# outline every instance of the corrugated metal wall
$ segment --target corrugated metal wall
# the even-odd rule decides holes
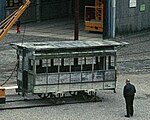
[[[40,12],[41,18],[40,16],[41,20],[46,20],[54,18],[59,18],[63,17],[68,16],[71,9],[70,8],[71,2],[70,4],[71,0],[42,0],[41,3],[41,14]]]
[[[116,3],[117,7],[116,5],[116,33],[119,34],[131,33],[137,31],[139,31],[150,28],[150,0],[137,0],[137,2],[136,7],[129,7],[129,4],[130,0],[117,0]],[[145,9],[144,11],[144,7],[145,5]]]
[[[41,20],[45,20],[55,18],[69,17],[74,16],[74,12],[75,0],[41,0],[41,8],[40,12],[41,10],[40,16],[41,14]],[[80,0],[79,6],[80,18],[84,18],[84,9],[85,5],[89,5],[94,3],[95,0]]]
[[[5,15],[5,6],[6,8],[5,4],[6,6],[5,0],[0,0],[0,21],[4,19]]]

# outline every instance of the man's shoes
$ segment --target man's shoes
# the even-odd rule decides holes
[[[126,115],[124,116],[129,118],[131,116],[128,115]]]

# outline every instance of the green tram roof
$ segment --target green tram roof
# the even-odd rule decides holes
[[[34,42],[18,43],[12,43],[9,45],[15,46],[22,49],[22,48],[26,49],[30,49],[34,51],[45,50],[60,49],[75,49],[78,48],[76,49],[80,48],[78,49],[83,48],[92,48],[99,47],[97,48],[102,47],[110,47],[123,46],[127,44],[128,43],[123,43],[112,41],[105,40],[97,41],[83,41],[77,40],[79,41],[56,41],[40,42]]]

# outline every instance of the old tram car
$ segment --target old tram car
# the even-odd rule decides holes
[[[116,86],[116,52],[115,47],[120,45],[120,43],[112,41],[52,41],[50,42],[44,42],[36,43],[38,42],[24,43],[13,43],[12,45],[17,47],[17,56],[18,60],[17,75],[17,80],[18,90],[22,92],[23,94],[30,93],[36,94],[40,96],[48,97],[49,95],[53,95],[61,97],[67,92],[71,94],[76,94],[81,91],[87,92],[89,95],[93,94],[98,90],[115,90]]]

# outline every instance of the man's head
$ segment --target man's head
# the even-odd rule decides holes
[[[128,79],[127,78],[125,83],[127,84],[130,83],[130,80]]]

